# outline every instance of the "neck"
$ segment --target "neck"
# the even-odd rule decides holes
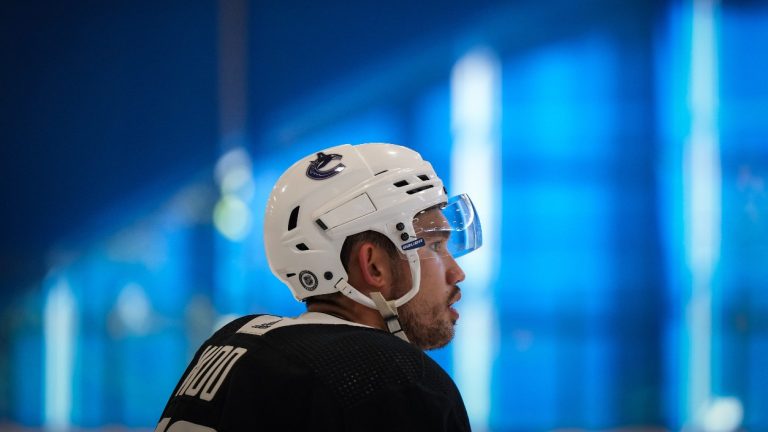
[[[341,294],[337,294],[326,298],[314,298],[307,306],[307,312],[316,312],[328,314],[348,321],[366,325],[384,330],[386,330],[386,326],[379,312],[358,303]]]

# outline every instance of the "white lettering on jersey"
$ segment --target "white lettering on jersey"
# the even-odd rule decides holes
[[[175,396],[183,395],[196,396],[203,390],[199,397],[202,399],[208,401],[212,400],[236,361],[246,353],[247,349],[240,347],[236,348],[232,346],[228,345],[226,346],[210,346],[206,347],[195,366],[184,380]]]
[[[207,346],[204,351],[199,358],[195,366],[190,372],[185,379],[176,394],[176,396],[183,394],[189,385],[196,379],[202,368],[204,368],[210,361],[213,355],[217,352],[220,347],[211,346]]]
[[[200,396],[201,399],[208,401],[212,400],[233,366],[247,350],[241,347],[239,347],[232,350],[220,361],[212,368],[213,372],[210,376],[214,378],[207,379],[208,383],[203,390]],[[223,373],[219,374],[222,370],[223,368]]]
[[[198,373],[198,378],[190,384],[190,385],[183,394],[191,396],[197,396],[197,395],[201,389],[210,378],[212,373],[227,355],[232,351],[233,347],[228,345],[217,348],[216,353],[211,356],[211,360],[207,364],[204,370]]]

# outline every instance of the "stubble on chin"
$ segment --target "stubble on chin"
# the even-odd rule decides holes
[[[400,322],[411,343],[423,350],[431,350],[441,348],[447,345],[453,338],[455,334],[455,321],[446,317],[446,310],[437,306],[431,310],[423,311],[414,304],[407,303],[399,309]]]

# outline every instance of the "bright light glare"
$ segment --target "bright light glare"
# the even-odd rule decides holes
[[[472,51],[459,60],[453,68],[451,80],[451,100],[453,141],[452,154],[451,187],[455,193],[467,193],[475,203],[483,228],[483,247],[459,259],[459,264],[467,270],[467,278],[464,284],[464,300],[459,305],[462,315],[453,347],[455,358],[455,377],[464,397],[471,423],[474,429],[483,430],[487,428],[491,407],[491,374],[493,361],[495,320],[489,289],[495,274],[499,232],[497,224],[496,203],[500,202],[501,190],[499,158],[500,153],[499,124],[500,65],[496,56],[490,49],[480,48]]]
[[[249,199],[254,195],[253,187],[252,172],[248,169],[244,167],[237,167],[226,172],[223,176],[220,187],[223,193],[234,193],[241,192],[244,196],[244,198]]]
[[[242,241],[250,232],[252,221],[252,217],[251,212],[246,203],[236,196],[232,195],[224,195],[215,206],[214,211],[214,225],[221,234],[232,241]]]
[[[708,405],[712,394],[711,384],[713,364],[712,341],[712,276],[719,256],[721,221],[721,204],[720,200],[721,180],[717,119],[717,76],[716,72],[717,56],[715,25],[716,3],[712,0],[692,1],[692,26],[688,100],[691,117],[690,133],[685,147],[683,171],[684,175],[686,254],[692,277],[692,283],[686,318],[689,346],[687,364],[688,373],[687,402],[687,418],[691,421],[702,426],[703,421],[699,416]]]
[[[500,66],[494,53],[486,48],[479,48],[467,54],[454,66],[451,85],[452,126],[454,141],[452,149],[451,194],[467,193],[475,204],[483,227],[483,247],[463,258],[462,263],[472,270],[472,279],[479,281],[472,293],[487,292],[495,268],[498,248],[497,240],[499,236],[496,205],[501,199],[500,162],[500,134],[499,130],[500,108]]]
[[[716,53],[714,21],[715,6],[713,0],[702,0],[693,3],[693,23],[691,47],[691,66],[689,78],[689,104],[691,115],[691,124],[685,168],[688,200],[688,258],[690,267],[699,274],[711,272],[719,255],[720,241],[720,196],[721,180],[717,123],[717,94]]]
[[[497,109],[495,102],[496,97],[498,76],[496,72],[498,66],[494,55],[490,50],[481,48],[469,53],[456,64],[453,70],[451,91],[452,105],[452,121],[454,133],[469,134],[474,135],[474,138],[483,138],[493,131],[495,117]]]
[[[224,185],[226,175],[231,172],[238,170],[244,170],[248,172],[252,172],[252,165],[250,157],[247,151],[241,147],[236,147],[222,155],[216,164],[214,174],[217,182],[222,188]]]
[[[723,397],[712,400],[707,409],[702,413],[701,417],[702,429],[706,432],[732,432],[737,431],[743,420],[743,408],[741,403],[737,398],[731,397]]]
[[[144,334],[148,330],[151,307],[143,288],[139,284],[133,283],[128,283],[121,291],[117,300],[117,314],[123,326],[130,332],[136,334]]]
[[[76,347],[75,333],[76,329],[77,305],[68,282],[61,277],[49,291],[44,311],[45,367],[45,404],[44,419],[47,430],[67,430],[70,425],[72,404],[73,370],[74,354]]]

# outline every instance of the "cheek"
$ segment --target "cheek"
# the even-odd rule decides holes
[[[433,259],[421,261],[421,283],[419,286],[419,292],[417,297],[421,297],[420,304],[427,305],[436,302],[445,295],[446,286],[444,268],[440,260]]]
[[[445,284],[445,267],[440,259],[420,260],[421,272],[421,285],[420,283],[421,290],[428,291],[434,291],[439,290],[440,287]]]
[[[421,276],[422,282],[426,281],[430,281],[435,278],[436,270],[436,261],[438,260],[432,259],[421,259],[420,262],[421,272]]]

